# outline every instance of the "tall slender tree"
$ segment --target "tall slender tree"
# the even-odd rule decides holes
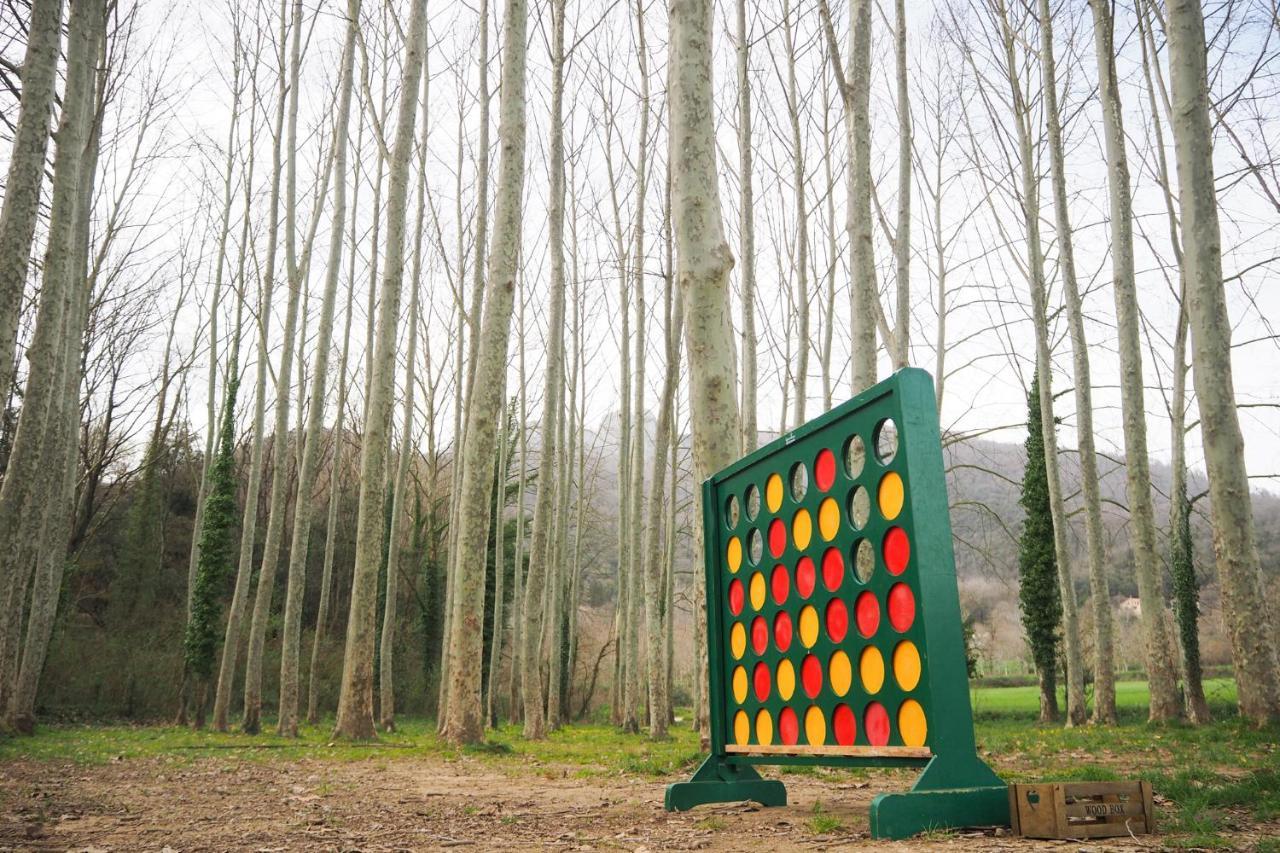
[[[370,739],[375,736],[373,712],[373,671],[376,634],[377,588],[382,559],[384,499],[393,397],[396,334],[403,280],[405,224],[410,159],[413,151],[419,87],[426,51],[426,0],[413,0],[410,14],[391,167],[388,203],[386,263],[380,288],[374,358],[375,374],[370,377],[368,416],[362,445],[355,564],[348,618],[342,683],[335,734],[345,738]]]
[[[1052,14],[1047,0],[1039,0],[1041,85],[1043,92],[1059,262],[1073,354],[1074,390],[1086,533],[1087,553],[1092,599],[1095,644],[1094,721],[1113,725],[1116,721],[1113,635],[1110,596],[1105,570],[1104,536],[1093,422],[1092,384],[1082,301],[1078,284],[1065,172],[1065,155],[1057,89],[1057,75]],[[1164,695],[1173,684],[1156,679],[1152,682],[1153,708],[1162,703],[1155,697]]]
[[[492,241],[489,251],[485,297],[472,398],[463,445],[461,493],[452,523],[458,526],[455,566],[456,588],[448,647],[450,660],[448,702],[444,710],[444,735],[454,743],[473,743],[483,738],[484,722],[481,694],[483,636],[482,631],[488,520],[495,461],[496,425],[502,410],[502,391],[520,250],[525,163],[526,114],[525,87],[527,0],[505,0],[499,139],[501,151]]]
[[[1183,261],[1192,343],[1193,376],[1201,415],[1201,431],[1208,474],[1214,549],[1223,596],[1223,616],[1231,642],[1241,716],[1259,726],[1280,717],[1280,681],[1256,542],[1242,435],[1236,405],[1231,358],[1231,325],[1225,298],[1209,104],[1204,15],[1200,0],[1170,0],[1166,7],[1174,142],[1183,238]]]
[[[338,90],[338,102],[333,135],[333,170],[335,176],[329,247],[316,348],[316,359],[311,380],[302,461],[299,467],[292,536],[290,546],[282,642],[278,730],[281,735],[297,736],[299,692],[299,663],[303,599],[305,590],[306,565],[314,506],[312,495],[318,477],[333,326],[342,256],[346,211],[346,170],[357,30],[359,25],[360,0],[348,0],[346,29]],[[337,450],[340,446],[340,436],[335,433],[330,438],[335,450],[332,462],[334,473],[340,468]],[[322,596],[327,597],[327,584],[322,584]],[[321,630],[318,616],[317,633]]]
[[[1126,455],[1126,481],[1130,518],[1129,528],[1141,603],[1146,665],[1151,699],[1149,713],[1151,721],[1164,721],[1178,717],[1180,705],[1166,628],[1165,607],[1158,569],[1147,440],[1140,319],[1135,277],[1130,180],[1118,79],[1115,65],[1114,24],[1109,3],[1090,0],[1108,170],[1113,284],[1121,363],[1121,402]]]
[[[540,655],[544,630],[542,602],[549,573],[547,554],[554,521],[553,486],[557,448],[555,426],[563,384],[563,336],[566,280],[564,250],[565,180],[562,109],[563,100],[565,0],[551,0],[551,114],[549,147],[550,189],[549,199],[548,250],[550,257],[549,308],[539,456],[527,575],[524,590],[522,621],[523,643],[519,651],[521,692],[524,698],[524,737],[538,740],[546,735],[545,700],[542,688]]]

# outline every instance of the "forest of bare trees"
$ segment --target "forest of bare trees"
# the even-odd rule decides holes
[[[331,717],[336,738],[373,739],[404,715],[430,716],[449,742],[479,743],[497,723],[518,722],[532,739],[590,714],[661,739],[672,724],[708,725],[699,482],[715,471],[909,364],[932,371],[944,428],[963,593],[986,664],[1017,662],[1055,714],[1054,675],[1065,683],[1066,724],[1114,724],[1121,671],[1148,682],[1151,720],[1209,720],[1202,681],[1209,666],[1234,674],[1240,715],[1256,725],[1280,719],[1280,510],[1272,493],[1280,486],[1280,11],[1275,0],[934,0],[670,0],[478,0],[476,4],[397,0],[158,2],[154,0],[0,0],[0,151],[5,164],[0,242],[0,712],[7,732],[62,714],[138,717],[289,736]],[[998,601],[1016,612],[1021,576],[1024,632],[997,648]]]

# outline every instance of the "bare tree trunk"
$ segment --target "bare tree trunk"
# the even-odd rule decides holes
[[[489,49],[489,1],[480,0],[478,25],[479,47],[477,59],[479,119],[476,167],[476,207],[473,245],[475,253],[469,305],[465,306],[459,294],[458,317],[460,326],[456,354],[455,439],[450,518],[456,518],[461,497],[462,457],[463,445],[471,410],[471,400],[481,327],[484,290],[484,254],[486,247],[488,219],[491,94],[488,81]],[[451,666],[448,651],[448,637],[452,636],[454,612],[453,597],[457,582],[457,527],[451,523],[449,527],[450,539],[446,606],[438,707],[443,711],[447,704]],[[463,139],[461,135],[462,115],[460,105],[459,130],[457,202],[459,270],[459,289],[467,276],[462,226],[462,175]],[[443,729],[445,716],[440,712],[438,724]],[[466,356],[464,360],[464,336],[466,341]]]
[[[345,222],[346,151],[353,83],[355,42],[360,10],[360,0],[348,0],[348,20],[339,86],[338,109],[333,138],[335,182],[330,242],[316,351],[316,365],[311,379],[310,396],[302,459],[299,469],[288,573],[282,642],[278,732],[284,736],[297,737],[299,656],[306,564],[314,502],[312,498],[320,461],[329,359]],[[335,452],[333,464],[335,486],[339,459]],[[322,597],[327,599],[328,583],[322,585]],[[333,436],[335,450],[339,447],[340,435]],[[322,630],[317,621],[317,634]]]
[[[731,462],[738,454],[739,415],[736,404],[732,337],[729,317],[728,278],[734,260],[724,237],[716,168],[711,67],[712,47],[712,4],[707,0],[673,0],[670,8],[668,101],[672,156],[672,213],[676,236],[677,276],[686,305],[685,341],[689,354],[694,453],[700,481]]]
[[[288,93],[288,80],[283,71],[288,22],[282,0],[279,42],[280,78],[278,82],[272,153],[272,178],[269,210],[268,239],[258,314],[258,348],[255,387],[253,437],[244,509],[242,518],[239,560],[236,580],[228,612],[214,705],[213,726],[216,731],[227,731],[228,714],[234,686],[243,618],[251,580],[264,455],[265,407],[266,384],[269,367],[269,345],[268,338],[278,245],[280,184],[282,175],[282,153]]]
[[[526,603],[524,582],[525,540],[525,489],[527,478],[528,394],[526,384],[525,312],[526,304],[523,282],[520,287],[519,308],[517,326],[518,331],[519,433],[519,468],[517,484],[516,511],[517,522],[514,555],[514,573],[511,626],[511,659],[508,688],[510,716],[513,722],[523,719],[520,672],[523,667],[523,627]]]
[[[794,381],[795,407],[792,423],[796,429],[806,421],[807,381],[810,346],[809,266],[808,215],[805,186],[807,182],[804,141],[801,129],[800,102],[796,72],[796,56],[790,0],[785,0],[783,7],[784,37],[787,67],[786,98],[792,145],[795,234],[795,247],[791,262],[796,276],[795,301],[797,328],[797,352]]]
[[[820,358],[822,371],[823,395],[823,412],[833,408],[834,378],[832,367],[832,357],[835,325],[836,269],[838,261],[838,251],[836,231],[835,198],[836,187],[832,164],[830,109],[830,93],[827,89],[824,93],[822,132],[822,151],[825,182],[825,225],[827,249],[826,268],[823,277],[825,284],[823,327]]]
[[[631,473],[626,529],[631,538],[629,545],[627,632],[626,657],[629,662],[623,697],[623,731],[638,732],[642,693],[640,675],[642,656],[640,623],[645,606],[642,576],[645,570],[642,538],[643,526],[643,496],[646,429],[645,400],[645,376],[647,308],[645,290],[645,204],[647,195],[649,120],[650,111],[647,46],[641,1],[637,0],[635,10],[637,33],[637,56],[640,78],[640,121],[636,162],[636,205],[633,229],[632,271],[636,322],[634,342],[632,428],[629,469]]]
[[[551,7],[551,107],[549,151],[550,185],[549,200],[550,305],[547,333],[546,359],[536,495],[529,552],[529,566],[524,591],[522,620],[524,637],[520,651],[521,689],[524,700],[524,737],[538,740],[546,735],[545,700],[542,690],[540,650],[544,631],[542,602],[549,573],[547,554],[554,524],[553,485],[556,451],[555,427],[563,381],[563,340],[565,284],[564,239],[565,185],[562,110],[563,95],[565,0],[553,0]]]
[[[413,0],[409,22],[389,185],[386,261],[381,287],[375,355],[375,376],[370,380],[368,414],[362,447],[355,564],[348,621],[342,685],[335,736],[366,740],[375,737],[373,714],[373,663],[376,628],[376,599],[383,538],[383,500],[394,392],[395,344],[403,279],[405,224],[410,159],[413,149],[419,85],[426,51],[426,0]]]
[[[40,196],[45,172],[45,162],[50,134],[50,118],[55,95],[61,36],[63,0],[33,0],[21,75],[21,91],[18,117],[14,126],[0,222],[0,407],[7,406],[14,380],[16,340],[36,224],[39,217]]]
[[[648,687],[650,735],[654,740],[667,737],[668,703],[667,663],[663,638],[665,585],[663,577],[663,553],[660,536],[667,503],[675,501],[675,494],[666,495],[666,467],[670,450],[674,403],[679,376],[679,341],[683,319],[683,302],[681,296],[673,294],[673,277],[668,269],[664,289],[664,332],[666,367],[655,429],[655,444],[652,467],[648,525],[645,531],[644,570],[649,683]]]
[[[1173,663],[1170,659],[1164,605],[1156,554],[1154,512],[1150,493],[1151,483],[1147,444],[1139,311],[1135,281],[1129,172],[1114,51],[1113,24],[1109,5],[1090,0],[1093,19],[1108,168],[1111,227],[1111,251],[1121,367],[1121,395],[1126,454],[1127,495],[1130,513],[1130,533],[1141,602],[1146,664],[1151,697],[1149,715],[1152,722],[1178,718],[1180,706]]]
[[[1254,534],[1252,509],[1232,377],[1231,331],[1221,270],[1221,244],[1212,154],[1212,125],[1209,117],[1204,18],[1200,0],[1171,0],[1167,5],[1173,129],[1183,228],[1183,267],[1186,280],[1193,351],[1192,358],[1209,486],[1215,550],[1223,599],[1223,614],[1231,641],[1240,715],[1259,726],[1280,717],[1280,687],[1277,683],[1276,655]]]
[[[352,178],[353,187],[352,212],[349,235],[351,247],[348,263],[348,282],[345,309],[342,346],[338,370],[338,391],[334,426],[331,435],[331,466],[320,598],[317,611],[308,674],[307,722],[314,725],[319,721],[318,694],[319,685],[318,668],[320,652],[324,642],[330,616],[333,569],[336,556],[337,522],[340,493],[343,450],[346,443],[344,429],[349,387],[348,370],[356,276],[358,212],[359,208],[359,165],[363,148],[363,123],[360,123],[355,146],[355,168]],[[334,167],[339,180],[345,180],[344,170]],[[338,201],[335,195],[335,222]]]
[[[758,444],[757,411],[757,335],[755,321],[755,272],[754,195],[752,165],[752,122],[749,54],[750,46],[746,12],[747,0],[736,0],[736,68],[739,99],[738,108],[739,183],[741,188],[740,211],[742,328],[741,335],[742,362],[741,399],[742,437],[740,450],[744,455],[754,450]]]
[[[88,274],[90,223],[101,130],[101,109],[107,86],[106,15],[102,0],[85,0],[83,41],[73,29],[69,38],[69,50],[84,49],[84,67],[76,70],[77,82],[69,78],[63,109],[71,112],[73,122],[60,124],[57,140],[59,154],[65,144],[71,157],[64,165],[75,170],[69,241],[61,245],[50,241],[45,262],[45,286],[50,286],[49,270],[65,278],[54,289],[67,295],[57,347],[60,357],[52,383],[57,398],[49,406],[40,469],[48,481],[43,501],[32,505],[31,512],[40,518],[39,538],[35,546],[34,573],[27,627],[17,678],[6,707],[5,725],[23,734],[34,732],[36,697],[56,614],[73,518],[78,453],[77,428],[79,424],[83,342],[93,280]],[[52,252],[64,252],[68,257],[66,266],[49,263]],[[81,9],[72,9],[72,20]]]
[[[450,680],[443,735],[453,743],[475,743],[483,737],[484,723],[481,699],[482,635],[488,519],[493,479],[496,422],[502,409],[502,376],[505,371],[515,284],[519,264],[525,160],[525,82],[527,13],[526,0],[507,0],[504,27],[499,137],[501,150],[493,233],[488,262],[486,295],[472,396],[463,451],[462,490],[453,524],[458,525],[456,570],[457,584],[449,642]]]
[[[1091,373],[1074,254],[1074,241],[1067,201],[1063,142],[1057,96],[1057,76],[1054,52],[1052,18],[1047,0],[1039,0],[1041,44],[1040,57],[1056,227],[1067,316],[1073,351],[1074,391],[1077,414],[1077,428],[1086,532],[1087,550],[1095,630],[1095,697],[1094,722],[1110,724],[1116,723],[1114,664],[1110,595],[1105,570],[1104,537],[1094,435]],[[1152,683],[1154,709],[1157,690],[1161,685]],[[1041,373],[1042,381],[1048,382],[1048,374]]]
[[[277,373],[275,418],[273,434],[273,469],[267,528],[255,595],[246,660],[242,731],[256,734],[261,727],[262,656],[287,512],[289,458],[289,413],[291,401],[291,381],[299,308],[303,286],[296,248],[297,214],[296,196],[297,120],[301,56],[302,0],[293,0],[289,70],[286,142],[289,154],[286,165],[285,218],[286,272],[289,290],[280,363]],[[285,16],[285,4],[281,3],[281,16]]]
[[[72,5],[69,17],[67,81],[57,133],[49,227],[40,296],[31,344],[26,353],[29,367],[23,402],[0,493],[0,582],[5,594],[0,613],[0,709],[13,716],[19,674],[23,613],[33,576],[45,564],[37,545],[44,541],[47,515],[60,497],[64,484],[56,474],[63,464],[63,407],[68,404],[63,381],[68,337],[77,337],[77,354],[83,328],[81,291],[85,288],[83,259],[79,250],[81,210],[87,195],[82,183],[92,175],[83,169],[89,145],[98,143],[94,128],[95,88],[94,65],[103,24],[101,0],[88,0]],[[58,572],[64,551],[59,548]],[[78,383],[71,393],[78,398]]]
[[[894,33],[899,141],[898,154],[898,202],[896,227],[894,241],[896,288],[896,312],[892,356],[895,370],[905,367],[909,364],[910,312],[911,203],[912,184],[911,179],[912,126],[908,85],[905,0],[895,0],[895,28]]]
[[[428,123],[429,67],[428,57],[424,53],[420,111],[423,117],[418,144],[417,192],[412,266],[410,278],[411,294],[408,313],[409,335],[406,357],[406,374],[400,454],[394,480],[388,537],[384,615],[380,639],[379,666],[379,702],[380,722],[384,731],[395,731],[395,695],[394,662],[399,590],[401,586],[401,553],[404,547],[402,529],[408,516],[409,473],[412,461],[418,455],[414,439],[414,417],[417,381],[417,356],[420,319],[420,297],[424,284],[422,243],[424,231]]]
[[[1051,384],[1051,356],[1048,337],[1047,299],[1039,225],[1040,210],[1039,191],[1029,127],[1030,111],[1023,96],[1014,57],[1014,36],[1010,28],[1005,8],[1002,1],[999,6],[1001,33],[1012,97],[1013,117],[1016,124],[1023,189],[1022,202],[1027,239],[1027,261],[1032,302],[1032,320],[1036,337],[1036,362],[1051,513],[1054,525],[1055,552],[1061,593],[1064,654],[1067,662],[1067,726],[1083,724],[1086,720],[1082,654],[1080,644],[1077,609],[1067,533],[1069,521],[1062,495]]]
[[[857,394],[876,382],[876,325],[878,294],[876,288],[871,205],[870,140],[869,98],[870,82],[871,0],[850,0],[849,67],[847,73],[842,67],[827,0],[819,0],[830,63],[843,102],[848,154],[847,186],[848,198],[846,229],[849,234],[853,269],[851,288],[851,394]]]
[[[506,480],[508,467],[511,419],[505,409],[498,439],[497,476],[494,506],[494,555],[495,564],[494,613],[489,655],[486,667],[485,690],[485,712],[486,726],[496,728],[498,724],[497,701],[495,697],[498,687],[498,670],[503,642],[505,611],[504,605],[505,585],[505,536]]]
[[[717,177],[712,82],[712,3],[708,0],[672,0],[669,16],[668,105],[672,160],[672,216],[676,238],[677,278],[686,306],[685,340],[690,364],[689,394],[691,406],[694,459],[698,482],[733,461],[740,449],[735,370],[728,292],[732,255],[724,237]],[[705,589],[700,577],[695,580],[695,648],[702,648],[706,638]],[[706,693],[704,689],[694,715],[700,731],[706,731]],[[701,524],[695,524],[696,548],[701,548]],[[699,662],[699,682],[705,684],[706,668]]]
[[[1158,65],[1153,70],[1151,58],[1156,51],[1148,16],[1149,8],[1145,0],[1138,7],[1137,16],[1143,71],[1154,141],[1156,181],[1162,189],[1171,246],[1179,272],[1179,310],[1171,357],[1173,376],[1169,407],[1171,440],[1170,532],[1170,564],[1174,591],[1173,595],[1181,633],[1181,663],[1186,714],[1193,724],[1203,724],[1212,720],[1203,689],[1199,650],[1198,619],[1199,615],[1198,594],[1190,535],[1190,507],[1186,485],[1187,349],[1189,330],[1186,271],[1183,265],[1177,206],[1169,170],[1153,72],[1158,80],[1164,106],[1170,107]]]

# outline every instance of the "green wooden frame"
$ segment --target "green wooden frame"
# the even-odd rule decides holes
[[[877,795],[869,813],[874,837],[901,838],[929,829],[971,825],[1008,825],[1007,786],[976,754],[939,427],[932,377],[922,369],[908,368],[716,473],[703,484],[704,563],[706,583],[711,754],[689,781],[667,786],[665,804],[667,810],[684,810],[703,803],[753,800],[768,806],[786,804],[784,783],[759,777],[755,765],[919,767],[923,770],[910,792]],[[771,641],[763,653],[735,661],[728,652],[728,577],[722,567],[728,539],[737,534],[743,546],[742,566],[735,576],[747,586],[754,571],[768,572],[776,561],[788,567],[794,584],[794,566],[800,554],[792,540],[791,518],[800,507],[810,511],[813,539],[803,553],[814,560],[818,580],[808,602],[823,612],[830,599],[843,598],[849,611],[849,635],[837,645],[823,629],[809,652],[819,657],[826,680],[830,655],[839,647],[849,653],[854,671],[853,684],[843,701],[824,688],[815,700],[831,726],[832,710],[840,700],[860,710],[866,701],[880,701],[891,714],[907,696],[893,677],[892,647],[905,638],[915,643],[922,662],[921,682],[909,693],[926,710],[928,754],[904,746],[895,720],[887,749],[870,746],[859,710],[855,748],[844,754],[814,753],[801,739],[792,752],[746,753],[731,750],[727,726],[738,705],[729,694],[732,669],[755,658],[766,662],[773,673],[784,656],[797,663],[806,653],[797,634],[785,655]],[[907,582],[916,596],[916,619],[902,634],[883,624],[871,640],[885,656],[884,686],[872,696],[862,691],[855,652],[869,642],[857,636],[853,602],[864,587],[882,600],[895,582]],[[770,515],[765,505],[765,469],[783,476],[785,498],[777,514],[787,526],[787,547],[776,560],[768,553],[766,533],[760,533],[763,558],[753,564],[747,538],[757,519]],[[821,448],[832,449],[837,459],[835,483],[823,493],[813,483],[798,501],[791,495],[789,472],[802,461],[812,473],[814,459]],[[881,564],[881,541],[891,525],[907,530],[912,552],[905,572],[891,577]],[[891,523],[880,517],[873,487],[887,471],[896,471],[906,485],[903,509]],[[751,739],[755,743],[754,714],[765,709],[776,722],[783,707],[807,704],[796,664],[796,697],[785,703],[774,688],[762,703],[750,691],[742,707],[753,721]],[[856,484],[868,488],[873,508],[870,519],[860,531],[850,524],[847,498]],[[821,556],[827,548],[839,548],[845,563],[845,580],[834,593],[821,580]],[[874,428],[886,418],[898,425],[898,450],[883,465],[876,456]],[[730,495],[744,495],[748,483],[760,489],[761,514],[749,520],[744,499],[739,497],[739,521],[730,530],[726,508]],[[841,507],[839,531],[829,543],[819,535],[818,506],[826,497],[834,497]],[[854,574],[854,547],[864,537],[874,543],[876,569],[864,585]],[[855,433],[863,437],[866,461],[857,479],[845,467],[845,443]],[[779,608],[769,593],[758,615],[767,618],[772,641],[772,615],[781,609],[800,612],[793,595]],[[747,627],[751,610],[745,606],[739,620]]]

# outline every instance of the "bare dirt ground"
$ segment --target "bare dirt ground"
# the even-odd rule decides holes
[[[904,787],[906,779],[874,777],[868,782],[842,783],[811,776],[786,776],[791,803],[787,808],[763,809],[750,804],[709,806],[669,815],[660,807],[664,781],[633,777],[575,778],[568,768],[533,767],[519,777],[481,761],[407,757],[338,763],[311,759],[257,762],[202,757],[194,759],[151,758],[91,766],[45,762],[14,762],[0,765],[0,850],[45,851],[255,851],[261,853],[313,850],[355,851],[464,850],[824,850],[993,849],[1089,851],[1162,847],[1159,837],[1079,844],[1027,842],[989,831],[953,833],[895,843],[871,841],[867,831],[867,808],[876,791]]]

